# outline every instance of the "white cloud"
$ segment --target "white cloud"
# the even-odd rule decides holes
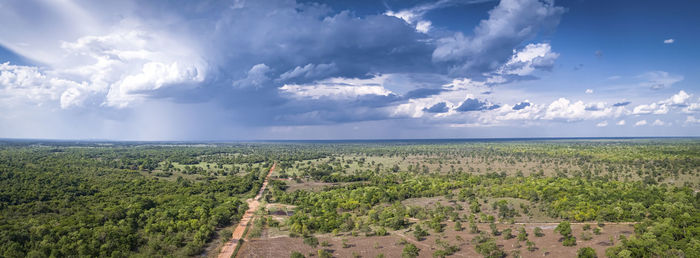
[[[666,123],[658,119],[656,119],[652,124],[652,126],[662,126],[666,125]]]
[[[513,50],[513,55],[510,60],[497,70],[497,73],[502,74],[513,74],[523,76],[528,75],[535,71],[538,68],[546,68],[551,67],[559,56],[559,54],[552,51],[551,46],[547,43],[539,43],[537,44],[529,44],[519,51]]]
[[[608,123],[607,121],[603,121],[601,122],[596,124],[597,127],[605,127],[609,124]]]
[[[53,78],[40,71],[37,67],[12,65],[8,63],[2,63],[0,66],[0,97],[4,105],[17,105],[22,104],[43,105],[48,102],[56,101],[60,101],[60,107],[67,108],[81,104],[85,96],[80,93],[88,88],[86,84],[63,79]]]
[[[539,33],[555,27],[565,10],[562,6],[555,6],[552,1],[524,0],[503,0],[489,12],[489,18],[481,21],[475,29],[473,36],[466,36],[460,31],[451,36],[442,38],[437,41],[437,46],[432,55],[433,62],[454,62],[459,64],[450,69],[450,74],[469,74],[475,72],[481,72],[485,70],[496,69],[510,58],[509,52],[525,40],[533,37]]]
[[[653,104],[644,104],[636,106],[633,110],[632,113],[636,115],[651,114],[664,114],[668,113],[669,109],[667,105],[665,104],[651,103]]]
[[[682,90],[678,92],[680,93],[675,94],[670,98],[664,101],[664,103],[666,103],[674,105],[682,105],[686,104],[687,100],[690,99],[691,95],[686,93],[686,92]]]
[[[625,120],[621,120],[616,123],[616,124],[621,126],[626,124]]]
[[[659,101],[651,104],[644,104],[636,106],[633,110],[632,113],[636,115],[652,114],[656,114],[658,115],[663,114],[667,114],[671,108],[678,107],[687,106],[687,102],[692,95],[681,90],[676,94],[675,94],[669,98],[664,100]]]
[[[587,119],[593,119],[607,117],[614,115],[614,110],[610,107],[601,107],[600,109],[592,110],[582,101],[572,102],[565,98],[560,98],[549,105],[543,118],[546,119],[560,119],[568,121],[573,121]]]
[[[674,75],[664,71],[651,71],[638,76],[638,78],[646,80],[638,84],[644,87],[648,87],[652,89],[662,89],[671,87],[674,84],[683,80],[685,78],[680,75]]]
[[[647,121],[645,120],[641,120],[637,122],[636,121],[635,126],[643,126],[647,124]]]
[[[415,25],[416,30],[422,33],[427,33],[431,28],[431,22],[424,19],[425,14],[432,10],[458,5],[484,2],[484,0],[458,1],[448,0],[437,0],[439,1],[424,4],[416,6],[411,8],[405,9],[398,11],[387,10],[383,15],[389,16],[396,17],[403,20],[409,24]]]
[[[587,94],[592,94],[595,92],[591,89],[586,89],[585,92]]]
[[[107,96],[106,104],[110,106],[121,107],[125,107],[131,102],[139,100],[144,95],[168,85],[203,82],[204,78],[199,69],[195,66],[184,66],[176,62],[170,63],[150,62],[144,64],[140,73],[128,75],[118,82],[112,85]]]
[[[280,81],[284,81],[295,78],[302,77],[308,79],[319,78],[334,72],[338,70],[335,63],[323,64],[312,64],[310,63],[302,67],[298,66],[293,69],[288,71],[281,74],[278,80]]]
[[[247,73],[245,78],[237,80],[233,82],[233,86],[239,88],[255,88],[263,86],[266,83],[270,81],[270,79],[266,74],[271,71],[270,67],[263,63],[253,65]]]
[[[667,39],[663,41],[665,44],[671,44],[675,42],[676,41],[672,38],[668,39]]]
[[[700,103],[690,103],[687,107],[683,109],[683,112],[688,113],[699,112],[700,110]]]
[[[700,120],[699,118],[695,118],[695,116],[687,116],[685,122],[685,124],[700,124]]]
[[[416,25],[416,30],[422,33],[428,33],[431,28],[432,23],[429,21],[419,21]]]
[[[338,99],[350,99],[365,95],[376,95],[387,96],[393,93],[382,86],[383,82],[387,77],[386,75],[365,79],[333,78],[326,79],[309,84],[300,85],[292,84],[286,84],[279,89],[284,93],[296,98],[302,98],[319,99],[323,98]]]

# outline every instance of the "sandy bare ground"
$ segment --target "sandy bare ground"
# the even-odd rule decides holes
[[[249,223],[252,219],[256,210],[258,209],[260,203],[259,202],[266,187],[273,170],[275,169],[276,163],[274,163],[267,175],[258,193],[254,198],[246,200],[248,204],[248,209],[243,215],[241,220],[233,232],[231,240],[224,245],[221,250],[218,256],[220,258],[230,258],[235,250],[240,239],[243,239],[245,231]]]
[[[293,251],[300,252],[308,257],[317,253],[318,248],[329,252],[335,257],[352,257],[358,255],[364,258],[371,258],[381,254],[387,257],[401,257],[404,246],[399,242],[404,241],[412,243],[421,249],[419,257],[433,257],[433,253],[440,248],[435,242],[436,238],[457,246],[461,249],[449,257],[483,257],[476,250],[473,240],[478,234],[469,233],[467,229],[460,231],[454,231],[454,223],[447,221],[444,233],[436,233],[429,229],[430,235],[419,241],[415,239],[412,232],[406,229],[390,231],[390,235],[365,237],[361,236],[353,237],[347,232],[337,236],[329,234],[317,234],[318,242],[326,242],[327,246],[312,247],[303,243],[303,238],[299,237],[292,238],[282,232],[275,234],[269,234],[263,233],[263,237],[250,239],[240,248],[238,256],[247,258],[268,257],[280,258],[289,257]],[[491,236],[488,223],[478,223],[478,228],[495,239],[497,243],[511,258],[512,251],[519,251],[521,256],[534,258],[545,257],[576,257],[577,250],[583,247],[592,247],[599,257],[605,257],[605,250],[619,241],[619,236],[624,235],[628,237],[633,234],[633,223],[607,223],[601,229],[601,235],[592,234],[592,230],[584,231],[591,235],[592,240],[583,240],[581,236],[585,223],[572,223],[572,234],[577,237],[577,245],[568,247],[562,245],[560,234],[553,231],[558,223],[496,224],[500,231],[510,228],[515,236],[519,227],[524,227],[529,235],[528,239],[536,244],[535,250],[529,252],[525,241],[518,241],[517,238],[505,239],[503,235],[499,236]],[[541,227],[546,236],[540,237],[534,236],[534,227]],[[614,243],[609,242],[611,237],[615,239]],[[593,227],[597,227],[596,223],[589,223]]]

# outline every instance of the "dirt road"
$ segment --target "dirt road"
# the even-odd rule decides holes
[[[268,183],[270,176],[276,165],[276,163],[274,163],[264,180],[264,181],[258,193],[254,198],[246,200],[248,204],[248,210],[244,214],[233,232],[231,240],[224,245],[219,253],[218,258],[230,258],[232,255],[238,244],[239,240],[243,238],[246,228],[253,217],[255,212],[258,208],[260,203],[259,202],[266,187]]]

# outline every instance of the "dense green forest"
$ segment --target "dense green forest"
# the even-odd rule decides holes
[[[425,141],[230,143],[223,144],[5,141],[0,143],[0,257],[57,257],[72,256],[113,257],[200,256],[222,229],[237,222],[247,208],[245,200],[257,192],[267,171],[276,162],[278,167],[264,201],[296,207],[283,223],[258,223],[288,229],[291,235],[311,239],[314,234],[346,232],[385,236],[391,230],[412,229],[417,238],[444,230],[446,222],[457,223],[456,230],[467,227],[463,234],[484,234],[471,225],[478,223],[511,223],[518,218],[536,213],[556,221],[587,222],[634,222],[634,235],[616,242],[604,253],[611,257],[700,257],[700,197],[699,193],[700,143],[697,139],[490,141]],[[450,199],[453,205],[429,207],[406,205],[402,201],[438,196]],[[501,255],[490,236],[480,235],[474,244],[480,253]],[[442,256],[453,254],[460,249],[442,242],[436,243]],[[493,232],[493,236],[516,237],[509,232]],[[323,189],[304,188],[312,181]],[[527,240],[527,234],[521,232],[518,237]]]

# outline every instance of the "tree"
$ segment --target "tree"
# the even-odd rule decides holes
[[[527,233],[524,227],[521,227],[519,230],[518,237],[518,241],[526,241],[527,239],[528,234]]]
[[[571,236],[572,232],[570,222],[566,221],[562,221],[555,229],[554,231],[557,232],[559,232],[562,236],[566,238],[566,237]]]
[[[411,243],[407,243],[403,249],[402,256],[402,258],[413,258],[418,257],[419,253],[420,253],[420,249],[415,246],[415,245]]]
[[[420,225],[416,225],[416,226],[414,230],[413,234],[416,239],[416,240],[421,241],[423,238],[424,237],[429,235],[428,232],[421,228]]]
[[[567,221],[562,221],[555,229],[555,231],[560,233],[564,239],[563,241],[563,245],[566,246],[572,246],[576,245],[576,238],[572,235],[572,231],[570,223]]]
[[[293,251],[290,256],[290,258],[305,258],[305,257],[302,253],[295,251]]]
[[[590,247],[582,247],[584,248],[580,248],[577,252],[577,257],[580,258],[597,258],[597,255],[594,249]]]

